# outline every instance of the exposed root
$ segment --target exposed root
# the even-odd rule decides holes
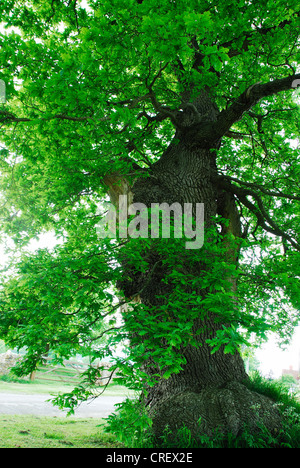
[[[196,439],[201,435],[213,436],[216,431],[226,434],[230,432],[233,436],[237,436],[247,427],[249,431],[255,432],[263,426],[269,431],[274,434],[280,429],[281,417],[275,403],[271,399],[250,390],[242,384],[237,382],[231,382],[222,388],[207,388],[198,393],[190,392],[183,392],[166,399],[152,406],[150,411],[153,422],[153,431],[155,437],[161,437],[167,425],[169,431],[175,434],[178,430],[184,426],[191,431],[191,436]]]

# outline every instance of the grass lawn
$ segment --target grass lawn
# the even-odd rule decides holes
[[[106,434],[103,429],[105,421],[101,419],[89,418],[84,419],[69,417],[41,417],[30,415],[12,415],[0,414],[0,448],[117,448],[122,446],[113,435]],[[68,368],[52,368],[48,366],[38,369],[34,382],[27,379],[17,378],[13,375],[5,376],[0,376],[0,392],[5,393],[34,394],[46,394],[55,395],[59,393],[69,393],[79,381],[78,371]],[[131,392],[123,386],[110,384],[104,394],[108,396],[129,396]]]
[[[105,421],[101,419],[89,418],[84,419],[69,417],[41,417],[29,415],[12,415],[0,414],[0,448],[117,448],[122,446],[113,435],[106,434],[103,429]],[[77,383],[78,373],[70,369],[55,369],[49,374],[50,365],[46,369],[42,368],[37,372],[35,380],[17,378],[12,375],[6,376],[0,376],[0,392],[5,393],[34,394],[46,394],[55,395],[59,393],[69,393]],[[129,395],[130,391],[122,386],[110,384],[104,394],[108,396],[118,396]]]
[[[103,420],[48,417],[25,416],[5,415],[0,415],[0,448],[112,448],[123,447],[112,435],[103,432]]]

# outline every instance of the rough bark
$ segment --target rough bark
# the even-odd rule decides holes
[[[197,392],[187,391],[174,394],[168,398],[158,401],[152,411],[154,422],[154,434],[159,438],[167,427],[174,435],[179,430],[184,427],[189,429],[193,438],[197,440],[202,435],[213,436],[219,433],[229,433],[236,437],[247,429],[250,433],[254,433],[262,426],[274,433],[280,429],[280,417],[272,401],[266,397],[250,390],[244,385],[236,380],[231,380],[222,387],[216,385],[206,387]]]

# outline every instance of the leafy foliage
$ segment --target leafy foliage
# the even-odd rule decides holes
[[[33,371],[50,348],[59,362],[75,353],[90,356],[91,366],[81,386],[56,402],[73,410],[77,402],[94,394],[97,375],[93,364],[96,359],[110,359],[112,373],[131,388],[142,389],[146,381],[151,387],[163,375],[164,380],[181,370],[185,363],[179,351],[188,344],[196,344],[192,321],[203,314],[212,313],[223,326],[216,336],[206,339],[213,353],[220,349],[232,354],[243,345],[266,338],[270,329],[288,341],[297,322],[300,299],[299,278],[299,178],[300,172],[298,142],[300,116],[297,91],[291,87],[299,62],[299,13],[297,0],[256,2],[223,0],[215,4],[209,1],[161,1],[158,9],[155,0],[71,1],[2,0],[0,8],[4,29],[0,32],[0,77],[6,84],[7,102],[0,107],[1,146],[0,150],[1,194],[0,212],[3,240],[8,236],[14,241],[14,256],[10,265],[2,272],[0,336],[10,347],[27,348],[27,356],[17,369],[18,375]],[[99,207],[108,193],[104,177],[113,173],[133,174],[138,164],[138,175],[147,178],[174,136],[183,111],[182,94],[189,87],[196,96],[207,85],[220,112],[219,128],[223,128],[222,143],[217,152],[218,175],[237,202],[244,232],[241,240],[220,232],[205,232],[209,242],[199,251],[204,267],[198,275],[184,270],[185,262],[197,268],[199,252],[185,250],[182,239],[158,240],[155,247],[164,260],[165,281],[170,287],[170,295],[156,308],[121,297],[122,313],[115,299],[117,285],[126,274],[122,261],[125,255],[137,271],[152,276],[151,262],[146,262],[144,252],[153,249],[153,242],[147,239],[122,240],[97,238],[96,227],[100,218]],[[30,240],[46,232],[53,232],[60,242],[53,250],[41,249],[33,254],[27,250]],[[228,260],[227,251],[238,244],[241,260],[238,268]],[[143,370],[143,365],[150,357],[156,370],[150,378]],[[237,292],[230,288],[229,275],[237,280]],[[217,219],[219,227],[227,221]]]

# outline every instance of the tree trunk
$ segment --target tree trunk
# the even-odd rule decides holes
[[[243,361],[238,352],[226,355],[221,347],[214,355],[206,340],[213,337],[223,324],[211,313],[205,312],[199,306],[199,317],[194,321],[193,330],[199,346],[187,345],[180,349],[181,355],[185,358],[186,364],[180,373],[171,375],[170,379],[161,379],[155,386],[148,388],[146,403],[153,421],[153,431],[156,436],[161,436],[167,425],[172,432],[185,425],[195,438],[199,433],[212,434],[217,428],[237,435],[246,423],[252,429],[262,423],[271,430],[279,425],[279,416],[271,400],[248,390],[245,385],[247,378]],[[229,194],[220,192],[216,183],[217,175],[215,148],[202,147],[199,133],[194,139],[191,124],[196,117],[196,111],[213,121],[217,111],[205,93],[201,98],[193,103],[194,109],[187,108],[181,117],[182,126],[161,158],[152,168],[151,177],[138,179],[132,187],[133,201],[145,204],[150,207],[152,203],[191,203],[204,203],[205,230],[215,227],[213,219],[218,212],[229,220],[228,225],[223,227],[224,234],[227,229],[238,236],[240,232],[238,214],[233,197]],[[163,281],[167,273],[163,267],[155,270],[145,286],[145,277],[133,270],[127,269],[127,275],[130,279],[119,283],[127,298],[139,293],[141,302],[155,307],[168,302],[172,286]],[[178,262],[178,268],[183,268],[196,276],[210,263],[201,261],[201,249],[198,250],[199,260],[197,265],[189,263],[188,251],[186,261],[181,258]],[[228,261],[237,262],[237,253],[228,249]],[[144,367],[149,374],[157,371],[150,362]],[[158,255],[147,253],[147,262],[153,256],[152,265],[158,261]],[[204,291],[200,290],[195,292],[203,297]],[[231,286],[235,288],[234,279]]]

